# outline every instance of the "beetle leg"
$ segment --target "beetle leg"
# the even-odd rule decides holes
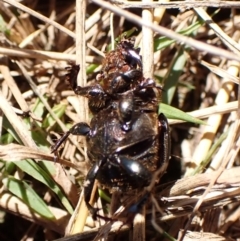
[[[111,82],[111,90],[113,94],[117,93],[121,93],[129,89],[129,87],[131,83],[136,81],[142,78],[142,73],[140,70],[134,69],[132,70],[130,70],[122,74],[117,75]]]
[[[150,192],[146,191],[146,192],[137,202],[133,204],[128,208],[128,212],[136,214],[140,212],[147,201],[150,195]]]
[[[141,71],[142,69],[142,62],[140,54],[139,56],[140,48],[136,48],[135,50],[134,46],[133,41],[122,41],[120,44],[120,46],[126,51],[122,51],[122,53],[125,57],[126,61],[130,64],[131,67],[136,67],[136,65],[138,65]]]
[[[96,113],[97,112],[101,109],[105,107],[108,96],[106,92],[104,91],[100,85],[97,84],[95,85],[83,87],[77,86],[74,90],[75,94],[83,96],[87,98],[88,98],[89,102],[88,102],[90,110],[92,113]]]
[[[51,153],[53,153],[57,151],[63,142],[65,142],[68,137],[70,134],[75,135],[81,135],[85,136],[90,132],[90,128],[88,124],[83,122],[80,122],[75,125],[68,131],[59,139],[57,141],[51,148]]]
[[[84,87],[78,86],[77,85],[75,89],[73,89],[75,93],[76,94],[85,97],[89,99],[89,107],[91,111],[91,112],[95,113],[97,112],[104,107],[105,107],[108,96],[105,91],[104,91],[100,85],[96,84],[97,85],[88,86]]]
[[[101,160],[93,165],[89,171],[86,177],[84,185],[84,200],[86,204],[88,209],[92,215],[93,219],[96,220],[96,217],[102,217],[98,215],[97,214],[98,209],[93,207],[89,202],[91,197],[93,186],[99,171],[99,170],[105,162],[103,158],[102,160]]]
[[[136,65],[137,63],[139,67],[142,72],[142,62],[140,54],[139,56],[140,49],[133,49],[135,50],[131,49],[128,49],[129,57],[131,58],[131,62],[130,65],[134,66],[136,62]]]
[[[77,85],[77,76],[80,68],[79,65],[71,64],[70,66],[66,68],[68,72],[66,76],[67,80],[70,84],[75,94],[86,97],[89,99],[89,106],[90,110],[94,113],[99,111],[99,110],[105,106],[108,96],[101,86],[97,84],[95,85],[83,87]]]
[[[99,170],[99,166],[98,163],[97,163],[92,166],[92,167],[89,171],[86,177],[84,184],[84,200],[87,206],[87,207],[93,216],[93,217],[95,220],[94,216],[96,216],[96,211],[98,210],[94,208],[89,202],[90,200],[93,187],[97,174]]]
[[[161,161],[162,167],[166,169],[167,166],[169,161],[170,155],[170,134],[169,127],[167,119],[164,114],[160,113],[158,117],[158,122],[159,122],[158,126],[159,140],[159,144],[158,155]]]
[[[157,85],[153,79],[149,78],[142,78],[141,82],[136,87],[134,90],[134,94],[140,98],[145,105],[144,104],[144,108],[149,108],[153,109],[157,104],[159,100],[160,95],[160,91],[163,89],[158,85]],[[154,110],[155,112],[155,109]]]
[[[135,160],[130,159],[125,156],[123,156],[115,155],[114,158],[117,163],[125,170],[129,177],[134,177],[134,183],[135,181],[138,187],[144,186],[147,186],[151,179],[151,174],[146,167],[139,162]]]

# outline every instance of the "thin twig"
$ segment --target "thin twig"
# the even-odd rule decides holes
[[[185,9],[201,7],[206,7],[225,8],[239,8],[240,6],[240,5],[239,1],[182,1],[162,2],[158,2],[148,3],[137,1],[127,1],[115,0],[111,0],[111,2],[120,6],[123,8],[167,8],[165,9],[178,8]]]

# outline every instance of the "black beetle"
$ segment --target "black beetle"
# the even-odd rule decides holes
[[[160,97],[161,87],[157,86],[154,80],[144,78],[142,74],[142,64],[138,49],[134,49],[132,41],[124,40],[118,44],[116,49],[108,54],[103,62],[102,72],[98,75],[98,81],[103,83],[85,87],[77,86],[76,77],[79,70],[79,66],[73,65],[69,68],[67,76],[72,88],[76,94],[84,96],[89,99],[89,106],[94,115],[89,126],[87,123],[81,122],[75,125],[56,142],[51,151],[56,152],[59,147],[66,139],[70,134],[86,136],[89,160],[92,166],[87,175],[84,187],[84,199],[88,208],[92,214],[96,214],[96,210],[89,203],[94,181],[97,179],[99,183],[108,188],[123,191],[138,189],[148,186],[152,178],[152,174],[161,167],[165,168],[168,162],[169,156],[169,130],[167,120],[163,114],[158,115],[158,105]]]

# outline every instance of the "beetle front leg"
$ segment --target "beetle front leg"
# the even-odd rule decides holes
[[[106,93],[99,84],[83,87],[77,85],[77,79],[78,73],[80,69],[79,65],[71,64],[70,66],[66,68],[68,72],[66,76],[67,80],[70,84],[75,94],[85,97],[89,99],[89,106],[90,110],[94,113],[99,111],[101,108],[105,107],[106,101],[108,97]]]
[[[57,141],[51,148],[51,153],[55,153],[59,148],[66,140],[70,134],[75,135],[80,135],[85,136],[90,132],[90,128],[88,124],[84,122],[80,122],[75,125],[68,131],[59,139]]]

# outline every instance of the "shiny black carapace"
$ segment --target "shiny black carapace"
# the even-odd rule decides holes
[[[135,49],[131,40],[125,39],[118,43],[115,50],[107,54],[103,62],[102,70],[97,79],[97,83],[90,86],[84,87],[77,86],[76,79],[80,66],[74,65],[68,68],[67,78],[72,88],[76,94],[87,97],[89,101],[89,107],[93,114],[93,117],[89,126],[87,123],[81,122],[75,125],[56,142],[51,151],[56,152],[60,146],[70,134],[86,136],[89,160],[92,166],[87,175],[84,187],[84,199],[90,211],[94,214],[96,210],[91,206],[89,202],[94,182],[96,178],[99,183],[108,188],[123,191],[127,191],[135,189],[141,189],[149,185],[153,173],[160,168],[165,168],[169,158],[169,130],[167,120],[163,114],[158,115],[158,108],[161,92],[161,88],[151,79],[144,78],[142,72],[142,64],[139,49]]]

